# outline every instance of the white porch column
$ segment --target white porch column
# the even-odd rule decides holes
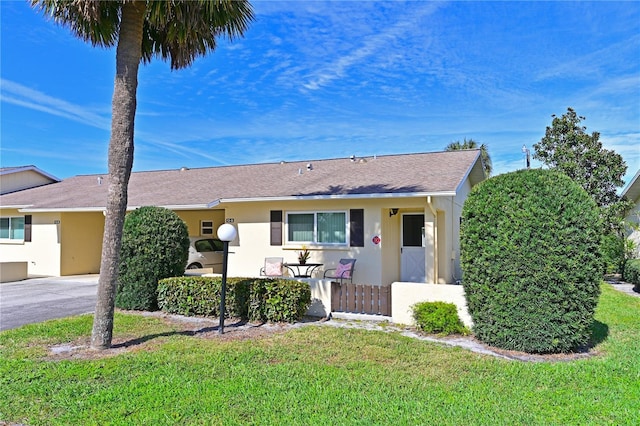
[[[424,215],[425,219],[424,228],[425,269],[425,282],[429,284],[435,284],[437,277],[437,236],[436,232],[437,228],[437,217],[432,210],[432,206],[429,204],[425,209]]]

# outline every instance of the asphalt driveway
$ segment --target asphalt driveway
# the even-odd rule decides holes
[[[98,275],[81,275],[77,276],[33,278],[26,280],[0,284],[0,331],[19,327],[26,324],[41,322],[46,320],[94,312],[97,294]]]

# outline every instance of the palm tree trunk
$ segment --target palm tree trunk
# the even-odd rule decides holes
[[[123,3],[120,32],[116,53],[116,72],[112,105],[112,121],[108,163],[109,175],[109,183],[97,300],[90,346],[95,349],[107,349],[112,345],[113,325],[117,279],[122,233],[128,198],[128,185],[133,162],[134,140],[134,128],[138,71],[141,58],[143,26],[146,8],[144,0]]]

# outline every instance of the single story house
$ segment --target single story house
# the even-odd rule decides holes
[[[632,208],[627,212],[626,221],[631,225],[628,229],[628,233],[627,237],[635,243],[635,257],[640,259],[640,169],[623,190],[621,195],[634,203]]]
[[[128,211],[147,205],[163,206],[176,212],[187,223],[190,236],[213,235],[222,223],[232,223],[236,228],[239,236],[231,243],[230,276],[257,276],[267,257],[283,257],[285,261],[294,262],[303,246],[311,251],[310,262],[323,263],[323,269],[335,268],[341,258],[357,258],[353,282],[390,286],[392,282],[452,283],[461,278],[459,259],[459,229],[462,206],[471,188],[485,178],[479,150],[456,151],[327,159],[321,160],[138,172],[132,173],[129,185]],[[36,187],[0,195],[0,215],[3,225],[0,250],[1,262],[27,262],[29,275],[61,276],[99,272],[105,209],[109,176],[105,175],[80,175]]]

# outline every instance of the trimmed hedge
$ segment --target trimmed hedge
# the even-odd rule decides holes
[[[458,315],[455,304],[438,301],[436,302],[421,302],[412,306],[412,314],[416,324],[417,328],[426,333],[435,334],[468,334],[468,330],[463,324]]]
[[[310,286],[304,282],[289,280],[254,278],[241,278],[229,277],[227,281],[227,288],[225,302],[225,317],[248,319],[255,321],[276,322],[294,322],[300,320],[305,314],[311,302]],[[222,277],[177,277],[160,280],[158,287],[158,303],[162,311],[169,313],[191,316],[219,316],[220,296],[222,285]]]
[[[187,226],[183,220],[174,212],[166,208],[150,206],[146,206],[135,210],[127,215],[124,223],[115,305],[123,309],[146,310],[157,310],[157,286],[160,279],[184,274],[188,256],[189,242]]]
[[[629,283],[634,284],[634,289],[636,292],[640,292],[640,259],[626,260],[623,276],[623,280]]]
[[[189,316],[220,316],[220,298],[222,286],[222,277],[185,276],[168,278],[158,281],[158,305],[161,310],[168,313]],[[227,281],[227,285],[225,297],[225,316],[233,318],[248,318],[248,301],[250,289],[254,280],[245,278],[235,278],[229,277]]]
[[[524,170],[497,176],[481,183],[472,190],[463,207],[461,231],[461,260],[464,276],[463,283],[476,337],[486,343],[506,349],[537,353],[557,353],[575,350],[589,344],[593,318],[599,295],[603,264],[600,256],[599,211],[594,201],[580,186],[563,174],[550,170]]]
[[[311,300],[311,291],[308,283],[294,280],[268,279],[260,279],[255,282],[251,289],[250,295],[249,314],[249,319],[256,321],[283,322],[294,322],[301,319],[309,308]]]

